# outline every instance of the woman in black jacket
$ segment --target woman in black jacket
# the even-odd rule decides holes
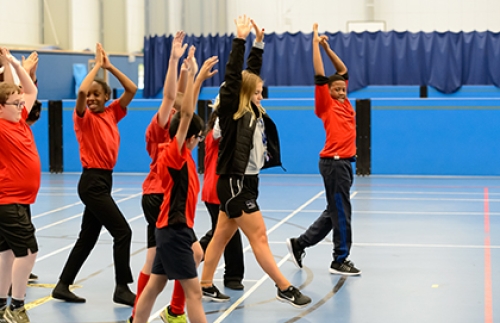
[[[237,28],[237,36],[233,41],[232,49],[226,67],[225,82],[220,89],[219,124],[223,135],[219,145],[219,155],[217,172],[220,176],[217,186],[217,193],[221,202],[219,217],[213,238],[206,251],[201,283],[204,297],[219,302],[228,301],[229,297],[221,293],[213,284],[214,273],[225,246],[239,227],[247,237],[258,262],[263,269],[273,280],[278,288],[277,299],[297,307],[305,306],[311,302],[310,298],[304,295],[284,277],[277,266],[268,244],[265,224],[257,202],[259,169],[281,165],[278,135],[276,127],[260,104],[262,98],[263,80],[259,77],[262,61],[264,30],[258,28],[254,21],[244,16],[235,20]],[[256,33],[256,39],[247,61],[248,68],[243,72],[245,41],[253,26]]]

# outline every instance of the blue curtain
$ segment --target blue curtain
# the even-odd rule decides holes
[[[334,33],[326,33],[331,47],[348,66],[350,77],[349,90],[354,91],[369,85],[429,85],[445,93],[455,92],[463,85],[494,85],[500,88],[500,33],[486,32],[451,32],[415,33],[390,31],[392,32]],[[265,46],[262,76],[267,86],[293,86],[313,84],[313,75],[311,42],[312,34],[294,33],[265,34]],[[161,91],[168,64],[172,36],[153,36],[145,39],[144,53],[145,71],[144,97],[153,97]],[[225,68],[234,35],[186,37],[186,43],[197,46],[196,57],[200,66],[205,59],[214,55],[219,56],[218,73],[214,78],[206,81],[205,86],[218,86],[223,81]],[[334,70],[327,56],[323,54],[326,74],[332,74]],[[247,45],[248,52],[255,36],[251,35]]]

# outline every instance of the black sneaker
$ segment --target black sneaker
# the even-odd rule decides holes
[[[204,299],[216,302],[226,302],[230,300],[229,296],[222,293],[221,293],[215,285],[213,285],[209,287],[202,287],[203,299]]]
[[[27,281],[32,282],[34,282],[38,280],[39,278],[38,276],[32,273],[30,273],[29,280]]]
[[[305,253],[304,249],[300,247],[296,238],[290,238],[286,240],[289,252],[293,261],[298,268],[302,268],[302,259],[304,258],[305,254]]]
[[[350,261],[346,259],[343,263],[340,263],[332,261],[331,266],[329,271],[333,274],[350,275],[360,275],[362,271],[355,267],[355,265]]]
[[[297,288],[293,286],[289,286],[286,290],[282,291],[278,288],[277,295],[276,297],[279,301],[291,304],[293,306],[299,308],[304,307],[311,303],[311,298],[302,294]]]

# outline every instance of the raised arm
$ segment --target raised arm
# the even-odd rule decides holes
[[[135,83],[131,80],[111,63],[105,51],[101,46],[102,52],[102,67],[110,72],[114,76],[117,78],[120,83],[124,88],[124,93],[120,96],[119,101],[121,107],[126,108],[132,100],[135,95],[137,91],[137,87]]]
[[[10,63],[8,59],[7,60],[7,55],[10,55],[10,52],[5,48],[0,48],[0,65],[2,66],[3,70],[3,81],[9,83],[14,83],[14,79],[11,68],[10,67]]]
[[[196,78],[194,83],[193,98],[194,104],[196,104],[198,100],[199,92],[200,94],[201,87],[204,81],[214,76],[218,71],[219,70],[212,70],[212,69],[218,62],[218,58],[217,56],[213,56],[204,61],[204,62]]]
[[[325,76],[323,61],[321,55],[319,46],[322,39],[318,34],[318,24],[314,22],[313,29],[312,44],[313,46],[312,50],[313,58],[313,63],[314,71],[315,75],[318,75]]]
[[[26,70],[35,85],[37,82],[37,77],[36,73],[38,65],[38,53],[34,50],[28,57],[26,60],[24,56],[22,56],[22,65],[25,70]]]
[[[262,58],[264,46],[264,41],[263,43],[264,35],[264,29],[259,28],[252,18],[250,21],[255,32],[256,36],[255,41],[249,55],[247,59],[247,70],[252,73],[260,75],[262,64]]]
[[[175,137],[177,141],[180,152],[185,142],[190,123],[192,119],[194,112],[193,92],[194,82],[194,78],[198,70],[196,59],[194,57],[195,50],[196,50],[194,46],[191,46],[189,50],[188,56],[186,62],[188,69],[186,92],[185,92],[181,106],[180,113],[180,119],[179,126],[176,133]]]
[[[164,128],[169,120],[170,113],[175,101],[176,96],[177,80],[177,71],[178,65],[180,58],[184,53],[187,47],[187,44],[182,44],[185,35],[183,31],[176,32],[176,34],[172,42],[172,47],[170,55],[168,69],[166,74],[164,86],[163,91],[163,98],[158,113],[158,123],[160,127]]]
[[[325,36],[322,36],[321,39],[320,44],[323,48],[324,49],[335,68],[337,73],[341,75],[345,75],[348,71],[347,68],[343,62],[337,55],[330,47],[327,41],[329,39]]]
[[[95,64],[93,67],[88,73],[82,82],[79,89],[75,106],[76,113],[81,117],[85,114],[86,108],[86,103],[87,95],[97,74],[99,70],[102,66],[103,60],[103,50],[101,44],[97,42],[96,47],[95,60]]]
[[[5,51],[2,53],[6,55],[7,60],[14,69],[18,77],[24,93],[25,107],[28,113],[31,111],[33,105],[36,100],[38,91],[36,87],[28,74],[21,65],[21,62],[11,55],[8,50],[4,49]]]

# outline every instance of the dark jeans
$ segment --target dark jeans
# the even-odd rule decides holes
[[[298,239],[298,243],[303,249],[314,245],[321,241],[333,230],[333,237],[332,239],[334,243],[333,258],[335,262],[342,262],[349,256],[352,242],[351,221],[351,214],[350,191],[353,181],[353,175],[351,161],[345,159],[337,160],[333,159],[321,158],[319,164],[320,172],[323,178],[325,188],[327,203],[326,209],[315,221]]]
[[[85,206],[82,221],[80,234],[71,252],[60,277],[61,282],[68,284],[73,284],[76,277],[83,264],[96,244],[103,226],[107,229],[113,238],[113,253],[115,273],[115,279],[117,284],[126,284],[134,281],[133,279],[130,267],[130,249],[132,234],[130,227],[126,220],[111,196],[112,182],[112,171],[97,169],[84,169],[79,182],[78,191],[80,197]]]
[[[224,253],[225,268],[224,281],[236,281],[241,282],[244,275],[244,260],[241,236],[239,229],[238,229],[226,246]],[[205,252],[213,236],[217,224],[219,212],[219,204],[212,204],[204,202],[211,217],[212,227],[200,240],[200,244]]]

